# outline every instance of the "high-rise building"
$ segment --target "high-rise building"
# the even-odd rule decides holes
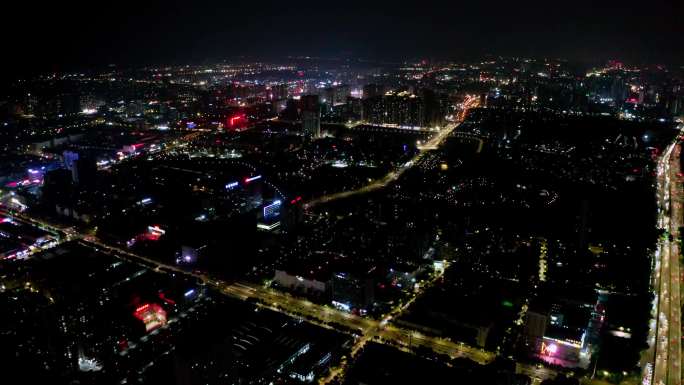
[[[370,98],[364,98],[363,103],[363,119],[373,124],[391,124],[403,126],[419,127],[431,127],[443,124],[446,109],[441,102],[439,97],[432,91],[424,89],[415,94],[407,91],[397,92],[389,92],[383,95]]]
[[[346,98],[351,95],[351,89],[349,85],[340,85],[331,87],[325,89],[323,93],[323,102],[327,105],[331,107],[342,105],[346,103]]]
[[[287,99],[288,97],[289,88],[287,84],[279,84],[271,87],[271,90],[269,96],[271,100],[280,100]]]
[[[526,317],[524,329],[525,342],[530,350],[538,350],[542,340],[546,332],[546,328],[548,321],[547,315],[540,312],[532,311],[528,311]]]
[[[318,95],[305,95],[301,97],[302,124],[303,130],[306,135],[314,139],[320,137],[320,128],[321,110]]]
[[[32,115],[36,113],[39,102],[38,97],[34,94],[28,93],[25,99],[25,105],[24,112],[29,115]]]
[[[63,161],[66,168],[71,172],[72,178],[72,182],[76,184],[86,185],[93,185],[96,177],[97,168],[95,159],[92,158],[86,155],[71,151],[64,151],[63,156]]]
[[[139,116],[143,115],[145,108],[143,101],[139,100],[133,100],[135,101],[130,101],[126,107],[126,113],[128,117],[132,117]]]
[[[442,108],[441,100],[435,92],[429,89],[424,88],[419,91],[419,121],[421,126],[433,127],[444,124],[445,108]]]
[[[363,99],[367,99],[372,98],[379,96],[382,96],[385,92],[384,86],[383,85],[375,84],[368,84],[363,87]]]
[[[406,92],[400,92],[398,93],[391,93],[381,96],[365,99],[363,103],[363,119],[374,124],[394,124],[404,126],[420,126],[419,111],[419,100],[416,95]]]
[[[59,113],[63,115],[71,115],[76,114],[81,112],[81,106],[80,95],[76,93],[62,93],[59,97]]]

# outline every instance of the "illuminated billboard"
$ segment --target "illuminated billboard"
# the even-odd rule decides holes
[[[571,365],[580,361],[581,355],[588,353],[582,349],[582,341],[576,341],[568,339],[558,339],[545,336],[542,340],[538,356],[543,360],[549,363],[564,366]],[[582,340],[585,339],[583,335]]]
[[[274,202],[264,207],[263,208],[263,217],[266,219],[274,217],[280,214],[280,207],[282,202],[279,200],[275,200]]]

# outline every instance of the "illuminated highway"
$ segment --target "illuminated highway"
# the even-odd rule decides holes
[[[296,297],[271,289],[247,283],[234,283],[230,284],[198,274],[190,273],[172,266],[165,265],[151,259],[131,253],[125,250],[106,245],[89,237],[85,237],[84,241],[100,247],[105,251],[113,252],[124,257],[130,257],[133,261],[142,262],[148,267],[153,266],[159,269],[193,276],[214,287],[224,294],[243,300],[254,299],[261,305],[275,311],[306,320],[317,325],[338,330],[345,333],[351,332],[359,336],[352,351],[352,356],[369,340],[374,339],[379,342],[388,343],[407,351],[412,347],[426,347],[439,354],[467,358],[484,365],[490,362],[496,357],[494,353],[460,343],[437,337],[427,336],[415,331],[396,327],[388,322],[401,314],[417,297],[419,293],[400,306],[394,309],[380,321],[357,316],[334,308],[313,303],[307,299]],[[435,275],[430,283],[435,281],[439,276]]]
[[[681,272],[679,242],[679,228],[682,224],[681,184],[677,182],[680,171],[680,144],[674,143],[667,147],[658,163],[657,170],[658,227],[664,231],[664,236],[659,240],[655,254],[654,285],[656,292],[656,300],[654,304],[654,320],[650,325],[648,361],[644,366],[642,383],[658,385],[681,385],[681,295],[680,290]]]
[[[356,339],[352,351],[352,357],[369,341],[387,344],[406,352],[410,352],[417,347],[424,347],[438,354],[469,359],[480,364],[488,364],[496,357],[495,353],[443,338],[425,335],[417,331],[398,327],[390,322],[398,317],[426,290],[441,276],[436,274],[413,296],[390,312],[381,320],[360,317],[334,308],[313,303],[307,299],[295,297],[272,289],[247,283],[229,283],[214,279],[202,274],[192,273],[171,265],[166,265],[157,261],[131,252],[127,250],[102,243],[95,237],[78,233],[72,228],[62,228],[46,222],[30,218],[21,213],[13,213],[12,216],[53,231],[60,231],[66,233],[68,239],[76,240],[101,251],[155,270],[173,274],[177,273],[193,277],[215,288],[223,294],[242,300],[252,300],[263,307],[298,318],[317,325],[345,333],[353,333]],[[535,379],[555,378],[556,371],[540,366],[518,364],[515,372],[527,375]],[[339,368],[333,371],[338,375],[344,373],[344,368]],[[322,381],[331,380],[335,376],[330,376]]]
[[[11,214],[35,225],[65,233],[67,239],[78,241],[102,251],[161,272],[191,276],[213,287],[224,294],[242,300],[252,300],[260,306],[292,316],[323,327],[354,335],[355,339],[351,351],[352,359],[368,341],[387,344],[406,352],[412,352],[416,348],[426,348],[436,353],[455,358],[466,358],[483,365],[492,362],[496,356],[495,353],[444,338],[426,335],[418,331],[399,327],[391,322],[400,316],[413,302],[439,278],[441,274],[436,274],[408,299],[390,311],[380,320],[361,317],[331,307],[313,303],[306,299],[297,297],[265,287],[247,283],[228,283],[200,274],[191,272],[133,253],[128,250],[103,243],[94,236],[80,233],[73,228],[64,228],[31,218],[22,213]],[[364,188],[318,200],[318,203],[365,192],[382,187],[395,180],[423,156],[430,149],[439,147],[458,124],[455,124],[440,132],[421,148],[419,154],[407,165],[389,174],[384,178]],[[539,366],[518,364],[516,371],[536,379],[543,379],[555,377],[556,371]],[[346,362],[341,367],[334,370],[334,374],[323,380],[325,382],[334,379],[336,375],[344,375]],[[471,108],[477,105],[477,99],[468,97],[464,105]],[[460,118],[465,116],[465,109]]]
[[[459,123],[451,123],[426,142],[418,146],[418,153],[410,160],[387,174],[383,177],[355,190],[349,190],[318,197],[306,203],[305,208],[311,208],[319,204],[366,193],[380,189],[395,181],[408,170],[418,163],[423,156],[430,150],[438,149],[450,134],[458,127]],[[459,115],[459,122],[464,119],[469,109],[479,106],[479,98],[467,96],[463,103],[463,109]]]
[[[406,310],[420,293],[428,288],[440,276],[435,274],[432,280],[426,284],[420,292],[400,306],[394,309],[381,320],[360,317],[334,308],[313,303],[306,299],[295,297],[272,289],[245,283],[228,283],[199,274],[189,272],[172,265],[167,265],[124,249],[105,244],[93,236],[76,234],[72,229],[61,229],[53,225],[29,218],[22,214],[15,214],[14,216],[49,229],[68,233],[70,239],[78,239],[79,241],[103,251],[159,271],[190,275],[214,287],[224,294],[243,300],[255,300],[261,305],[276,311],[307,320],[318,325],[339,330],[346,333],[351,332],[360,336],[354,350],[358,350],[367,341],[373,339],[407,349],[413,347],[426,347],[440,354],[444,354],[454,357],[465,357],[482,364],[490,363],[496,355],[487,351],[437,337],[427,336],[415,331],[396,327],[388,322]]]
[[[186,147],[190,142],[207,133],[211,132],[210,130],[202,129],[196,129],[188,133],[184,134],[183,136],[175,139],[167,143],[163,141],[162,146],[156,147],[156,149],[151,148],[142,153],[136,152],[128,156],[123,157],[119,159],[112,159],[103,164],[98,164],[98,168],[103,170],[110,169],[111,167],[120,165],[126,162],[140,158],[142,156],[154,156],[158,157],[161,155],[166,154],[179,148]]]
[[[261,303],[281,312],[304,318],[320,325],[324,325],[335,329],[337,325],[347,328],[360,336],[352,350],[352,356],[369,340],[387,343],[407,350],[411,347],[426,347],[437,353],[451,356],[468,358],[481,364],[490,363],[495,357],[494,353],[460,343],[437,337],[427,336],[415,331],[394,326],[389,322],[407,308],[412,300],[395,309],[382,320],[361,317],[330,307],[315,304],[305,299],[296,297],[271,289],[243,283],[230,284],[217,284],[223,293],[242,299],[252,298],[257,300]]]
[[[45,222],[29,218],[21,213],[12,216],[54,231],[61,231],[67,233],[69,238],[78,241],[102,251],[156,270],[192,276],[214,287],[224,294],[243,300],[254,299],[261,305],[276,311],[307,320],[318,325],[339,330],[346,333],[350,331],[367,340],[379,337],[384,342],[393,344],[399,347],[412,347],[423,346],[431,349],[438,353],[458,357],[465,357],[482,364],[488,363],[494,358],[494,354],[490,352],[440,338],[423,335],[418,332],[393,326],[389,322],[409,307],[420,292],[400,306],[394,309],[381,321],[357,316],[334,308],[312,303],[306,299],[295,297],[275,290],[246,283],[228,283],[199,274],[189,272],[172,265],[167,265],[124,249],[105,244],[93,236],[78,234],[72,229],[62,229]],[[440,276],[435,275],[422,290],[426,288]]]
[[[547,368],[540,364],[536,365],[516,363],[516,374],[522,374],[528,376],[532,379],[531,385],[539,385],[542,381],[555,378],[557,376],[557,372],[555,370]]]

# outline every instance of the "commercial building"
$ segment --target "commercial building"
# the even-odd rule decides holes
[[[64,165],[67,170],[71,171],[73,183],[77,184],[94,185],[97,171],[97,167],[95,158],[88,156],[88,154],[71,151],[64,151],[63,156]]]
[[[310,292],[324,293],[328,286],[325,281],[318,277],[308,276],[306,277],[302,275],[288,272],[284,270],[275,270],[274,282],[283,287],[292,290]]]
[[[137,319],[143,322],[144,326],[146,332],[150,332],[156,329],[165,325],[167,321],[167,314],[165,310],[158,304],[154,303],[147,303],[140,306],[135,310],[134,315]]]
[[[374,282],[370,274],[364,274],[344,272],[337,272],[332,275],[330,282],[332,304],[339,309],[350,312],[357,312],[363,315],[370,310],[374,300]]]
[[[549,301],[532,303],[525,322],[524,331],[525,344],[532,355],[552,364],[570,367],[587,367],[592,351],[593,338],[603,319],[599,305],[563,298],[557,298]]]
[[[281,216],[282,200],[277,199],[263,206],[262,210],[259,214],[259,220],[257,224],[257,229],[268,231],[272,231],[280,227],[281,223]]]

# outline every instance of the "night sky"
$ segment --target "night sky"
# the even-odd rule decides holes
[[[114,63],[121,65],[169,63],[196,63],[235,58],[242,55],[266,59],[292,55],[304,55],[334,57],[355,56],[394,60],[411,58],[456,59],[477,58],[486,54],[501,55],[552,56],[595,62],[613,58],[639,63],[684,64],[684,1],[668,0],[488,1],[353,1],[244,1],[240,0],[208,1],[124,1],[54,2],[46,3],[25,1],[3,4],[2,32],[5,63],[15,71],[71,70]]]

